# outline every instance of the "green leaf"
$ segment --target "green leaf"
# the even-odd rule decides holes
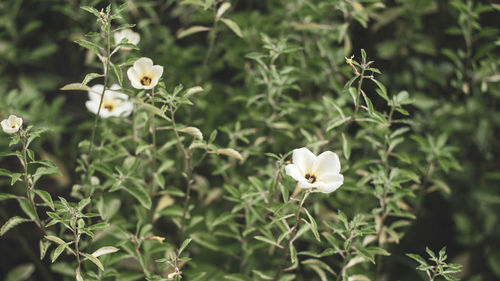
[[[188,245],[192,240],[191,238],[188,238],[184,240],[179,249],[178,255],[180,256],[183,251]]]
[[[377,93],[378,94],[388,102],[389,102],[389,99],[387,95],[387,91],[385,86],[380,82],[373,78],[370,79],[378,86],[379,90],[376,91]]]
[[[60,245],[63,244],[67,243],[66,242],[60,238],[56,236],[48,235],[44,237],[46,239],[56,243]]]
[[[119,65],[114,64],[110,65],[112,66],[113,72],[114,72],[117,79],[119,85],[122,86],[123,82],[123,75],[122,70]]]
[[[210,27],[202,26],[193,26],[186,29],[182,29],[177,32],[177,38],[180,39],[187,36],[197,33],[207,31],[212,29]]]
[[[90,91],[91,89],[91,88],[85,85],[83,85],[80,83],[70,83],[60,88],[60,90],[67,91],[73,90]]]
[[[237,36],[242,37],[243,37],[241,30],[237,24],[233,21],[229,19],[221,18],[221,21],[229,27]]]
[[[15,184],[13,183],[16,183],[22,175],[21,173],[15,173],[11,174],[11,186]]]
[[[18,266],[17,266],[8,273],[5,277],[4,281],[23,281],[27,280],[31,277],[35,270],[35,266],[32,264],[23,264]]]
[[[96,258],[102,255],[104,255],[112,253],[119,251],[119,249],[115,247],[111,246],[105,246],[100,248],[94,252],[93,251],[92,256]]]
[[[85,198],[79,201],[78,206],[78,210],[81,212],[91,201],[90,197],[86,198]]]
[[[53,211],[55,207],[52,199],[49,193],[46,191],[38,189],[35,189],[34,192],[50,207]]]
[[[17,198],[20,206],[24,213],[28,215],[28,217],[35,221],[36,218],[36,212],[31,203],[28,199],[24,198]]]
[[[137,99],[137,98],[133,100],[140,105],[139,106],[144,108],[148,111],[153,113],[163,118],[168,121],[172,121],[167,117],[162,110],[150,104],[146,103],[140,99]]]
[[[319,242],[321,241],[320,236],[317,229],[317,224],[313,217],[310,215],[309,211],[305,208],[303,208],[307,215],[310,222],[309,226],[315,237]]]
[[[421,257],[421,256],[417,254],[407,253],[406,255],[411,258],[413,259],[422,265],[428,266],[426,265],[428,265],[425,259]]]
[[[101,17],[99,11],[93,7],[87,6],[84,6],[80,7],[80,8],[88,12],[93,14],[94,15],[98,18],[100,18]]]
[[[2,201],[8,199],[16,199],[17,197],[16,195],[5,193],[0,193],[0,201]]]
[[[87,40],[81,39],[75,40],[76,41],[74,42],[78,44],[82,47],[88,49],[96,54],[97,54],[101,53],[98,51],[103,48],[97,44]]]
[[[62,243],[64,244],[60,244],[51,254],[51,262],[54,263],[64,250],[67,246],[69,244],[65,243]]]
[[[139,188],[133,187],[124,187],[124,189],[138,200],[143,206],[144,207],[149,210],[151,208],[152,202],[150,197],[148,193],[144,190]]]
[[[82,255],[86,257],[86,258],[92,262],[102,271],[104,271],[104,268],[102,264],[99,259],[95,257],[92,255],[86,253],[82,253]]]
[[[351,151],[351,147],[349,141],[348,142],[347,138],[344,133],[342,133],[343,145],[343,149],[344,157],[348,160],[350,156]]]
[[[17,216],[13,216],[15,217],[11,217],[0,229],[0,236],[2,236],[8,231],[18,225],[25,222],[29,222],[31,220]]]
[[[260,241],[276,246],[280,248],[282,248],[284,247],[278,244],[278,243],[267,238],[263,236],[254,236],[254,238]]]
[[[42,239],[39,241],[40,255],[40,260],[42,260],[44,258],[47,251],[51,244],[51,243]]]
[[[88,83],[94,79],[99,77],[103,77],[104,76],[103,74],[95,73],[91,73],[87,74],[81,84],[83,86],[87,85]]]
[[[362,247],[355,247],[356,250],[359,255],[367,259],[373,263],[374,264],[375,264],[375,260],[373,255],[366,249]]]

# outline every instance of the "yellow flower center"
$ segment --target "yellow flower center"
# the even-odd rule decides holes
[[[140,81],[141,85],[146,86],[150,86],[152,82],[152,77],[145,75],[144,76],[140,78]]]
[[[316,176],[308,173],[306,173],[305,178],[307,179],[308,183],[312,184],[312,183],[316,182],[317,179]]]
[[[109,112],[112,112],[114,109],[114,105],[112,104],[104,104],[103,107],[105,109]]]

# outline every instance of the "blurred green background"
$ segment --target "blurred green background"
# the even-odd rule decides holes
[[[392,256],[383,258],[384,280],[418,280],[414,262],[404,257],[405,252],[423,253],[426,246],[436,251],[446,244],[451,261],[465,265],[461,275],[462,280],[500,280],[500,112],[499,108],[500,94],[500,5],[493,1],[456,1],[420,0],[371,1],[339,0],[335,1],[279,0],[260,1],[250,0],[232,1],[231,17],[243,30],[243,38],[238,37],[228,28],[219,27],[216,33],[201,32],[177,39],[178,31],[193,25],[213,25],[213,14],[181,0],[151,1],[131,1],[122,21],[136,24],[135,30],[141,34],[140,53],[165,66],[164,79],[167,84],[202,85],[208,93],[196,101],[195,112],[180,112],[204,132],[227,131],[221,142],[254,143],[255,135],[280,134],[265,128],[258,132],[243,130],[274,121],[275,116],[258,106],[249,111],[242,96],[255,97],[262,89],[257,75],[252,72],[247,54],[261,50],[267,37],[276,42],[282,40],[301,51],[280,57],[281,64],[295,67],[288,80],[277,86],[278,91],[292,92],[294,99],[319,101],[323,93],[330,92],[340,95],[351,71],[344,58],[353,54],[359,57],[360,49],[365,49],[369,58],[383,74],[378,76],[391,94],[406,90],[415,101],[408,109],[410,115],[407,120],[413,132],[423,135],[445,136],[462,169],[442,169],[434,192],[426,194],[416,213],[417,218],[398,245],[390,246]],[[94,28],[94,17],[78,8],[84,5],[102,8],[108,1],[16,0],[1,0],[0,5],[0,115],[2,119],[13,113],[24,118],[26,123],[48,127],[51,131],[37,144],[36,151],[64,166],[64,177],[53,180],[52,196],[69,194],[70,183],[74,181],[78,142],[88,137],[92,118],[85,108],[86,94],[64,93],[58,90],[63,85],[81,80],[97,66],[88,53],[73,42]],[[0,279],[15,266],[30,261],[30,241],[24,242],[13,235],[0,239]],[[285,153],[299,145],[277,135],[275,143],[269,143],[267,152]],[[28,233],[36,246],[39,233],[24,224],[18,233]],[[2,203],[0,214],[2,221],[12,214],[11,205]],[[0,139],[0,147],[7,149],[8,139],[4,134]],[[12,163],[3,159],[0,165],[4,168],[12,167]],[[2,189],[9,188],[7,180],[1,179]],[[283,135],[300,134],[297,130],[291,130]],[[417,150],[416,146],[407,145],[407,151]],[[290,115],[289,122],[299,120]],[[293,126],[304,127],[308,125],[299,123]],[[123,1],[109,1],[119,5]]]

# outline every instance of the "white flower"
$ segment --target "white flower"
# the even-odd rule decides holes
[[[14,115],[10,115],[8,118],[1,121],[1,125],[4,132],[8,134],[13,134],[17,133],[22,126],[23,122],[23,119]]]
[[[122,30],[114,33],[114,38],[115,44],[119,44],[122,40],[122,39],[126,38],[128,43],[135,45],[139,44],[140,38],[140,34],[133,31],[134,30],[128,29],[124,29]],[[130,48],[126,47],[120,47],[124,50],[130,50]]]
[[[131,82],[132,86],[137,89],[151,89],[156,86],[163,72],[163,67],[159,65],[153,65],[153,61],[151,59],[144,57],[137,59],[132,68],[131,66],[127,72],[128,77]]]
[[[302,148],[294,149],[292,159],[294,164],[290,164],[285,167],[286,174],[298,181],[298,187],[306,189],[316,187],[320,192],[327,193],[333,192],[343,184],[343,177],[340,173],[341,168],[339,158],[334,152],[326,151],[317,156],[303,146]]]
[[[128,101],[128,97],[126,94],[116,91],[121,89],[119,85],[115,84],[111,86],[111,88],[106,90],[104,96],[99,114],[102,118],[106,118],[112,116],[121,116],[125,117],[130,115],[133,109],[133,102]],[[88,91],[89,99],[86,103],[86,106],[89,111],[95,114],[97,114],[104,85],[98,84],[92,87],[90,91]]]

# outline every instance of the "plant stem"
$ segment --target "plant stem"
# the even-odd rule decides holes
[[[27,152],[28,148],[27,135],[28,131],[24,131],[22,132],[21,133],[21,138],[23,146],[23,160],[21,163],[24,169],[23,175],[25,183],[26,183],[26,188],[27,196],[35,214],[35,218],[34,222],[45,234],[46,230],[43,225],[39,217],[36,209],[36,205],[34,201],[34,185],[33,185],[29,174],[28,173],[28,165]]]
[[[150,115],[150,131],[152,135],[153,154],[152,159],[152,170],[153,175],[151,184],[150,189],[150,195],[154,195],[153,194],[155,190],[155,185],[154,174],[156,171],[156,160],[157,156],[156,137],[155,116],[153,112],[151,112]],[[155,95],[155,91],[154,87],[153,87],[151,95],[152,96],[151,100],[151,104],[155,107],[155,100],[154,102]]]
[[[96,131],[102,105],[106,89],[108,81],[109,70],[110,64],[110,28],[109,23],[106,30],[106,54],[105,58],[107,62],[103,63],[104,69],[103,67],[104,73],[104,78],[103,91],[102,89],[99,105],[98,110],[94,119],[94,124],[92,129],[90,142],[88,156],[88,165],[90,165],[90,162],[93,145],[95,136],[95,131]],[[87,174],[89,174],[88,172],[87,170]]]
[[[187,182],[186,195],[183,207],[183,213],[181,221],[181,232],[183,236],[186,228],[185,226],[185,222],[187,214],[188,205],[190,198],[190,194],[192,187],[192,173],[193,167],[192,169],[191,155],[185,147],[178,133],[176,124],[175,119],[175,110],[170,105],[171,120],[174,132],[177,140],[177,144],[179,148],[182,152],[184,156],[185,164],[185,175]]]

